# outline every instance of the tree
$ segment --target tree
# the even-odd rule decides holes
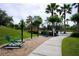
[[[7,25],[12,25],[13,19],[12,17],[7,15],[7,13],[3,10],[0,9],[0,25],[9,26]]]
[[[56,15],[54,16],[50,16],[48,19],[50,23],[51,21],[52,25],[52,31],[54,26],[53,24],[57,23],[55,22],[60,22],[60,18]],[[54,36],[54,31],[53,34]]]
[[[5,16],[5,17],[2,24],[5,26],[10,26],[13,22],[13,18],[9,16]]]
[[[46,13],[51,13],[51,17],[52,15],[53,17],[55,12],[58,8],[60,6],[55,3],[50,3],[48,6],[47,4]],[[54,30],[53,32],[54,28],[53,28],[52,32],[54,33]],[[54,36],[54,35],[53,34],[53,36]]]
[[[48,6],[47,4],[46,13],[51,13],[52,17],[54,14],[55,10],[59,9],[57,8],[60,6],[55,4],[57,3],[50,3]]]
[[[27,26],[31,24],[30,28],[31,30],[31,40],[32,38],[32,24],[33,20],[32,16],[28,16],[27,18],[29,19],[26,19]]]
[[[21,23],[20,25],[21,21],[20,20],[19,26],[18,24],[14,24],[14,28],[17,29],[21,29],[21,25],[20,27]]]
[[[0,9],[0,24],[1,26],[5,16],[7,15],[6,12]]]
[[[42,18],[39,16],[35,16],[34,19],[33,26],[34,24],[37,28],[37,36],[39,36],[39,27],[42,22]]]
[[[73,7],[77,8],[77,13],[79,13],[79,3],[73,3],[72,6],[75,6]]]
[[[63,16],[63,11],[60,7],[59,9],[57,9],[58,14],[61,20],[59,25],[59,29],[61,33],[61,31],[63,26],[62,27],[64,15]]]
[[[71,19],[72,21],[77,22],[77,32],[79,32],[79,13],[75,14],[71,17]]]
[[[62,21],[64,17],[63,14],[63,9],[61,8],[59,9],[57,9],[57,11],[59,15],[59,16],[61,19]]]
[[[65,24],[66,18],[66,13],[71,14],[71,9],[72,9],[70,4],[64,4],[62,8],[61,6],[62,12],[63,10],[64,20],[64,35],[66,32],[66,28]]]

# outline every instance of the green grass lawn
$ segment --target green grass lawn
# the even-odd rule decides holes
[[[67,37],[69,38],[65,38],[62,42],[62,55],[65,56],[79,56],[79,38],[73,37]]]
[[[0,29],[0,45],[7,43],[8,43],[5,39],[6,34],[7,35],[11,36],[11,37],[13,40],[18,39],[21,37],[21,33],[20,35],[21,31],[20,30],[16,30],[11,28],[6,28],[8,27],[1,26]],[[25,38],[29,38],[30,37],[30,33],[25,31],[24,31],[23,35],[24,33],[23,37]],[[33,36],[36,36],[34,33]]]

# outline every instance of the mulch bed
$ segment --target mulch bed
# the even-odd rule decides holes
[[[29,54],[36,48],[41,44],[50,38],[52,37],[48,37],[40,36],[39,37],[35,37],[32,39],[26,40],[24,43],[22,48],[16,49],[7,49],[1,48],[0,51],[0,56],[27,56]]]

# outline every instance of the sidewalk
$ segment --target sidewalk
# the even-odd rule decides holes
[[[65,34],[60,34],[60,35],[56,37],[52,37],[52,38],[46,41],[42,44],[29,54],[29,56],[62,56],[61,52],[61,48],[62,40],[63,39],[66,37],[67,37],[72,33],[69,33]]]

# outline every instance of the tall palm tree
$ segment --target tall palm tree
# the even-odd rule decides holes
[[[66,13],[71,14],[71,9],[72,9],[70,4],[64,4],[62,8],[61,6],[62,12],[63,10],[64,22],[64,35],[66,32],[66,28],[65,24],[66,18]]]
[[[79,3],[73,3],[72,6],[75,6],[73,7],[77,8],[77,12],[79,13]]]
[[[53,24],[59,23],[60,22],[60,18],[56,15],[54,16],[50,16],[48,19],[48,21],[52,23]],[[56,31],[56,35],[58,35],[58,30],[56,25],[55,29],[57,29],[53,31]],[[53,34],[54,36],[54,33]]]
[[[51,16],[54,16],[54,13],[58,8],[60,6],[55,3],[50,3],[48,6],[47,4],[46,13],[51,13]],[[52,22],[52,31],[54,37],[54,24]]]
[[[56,9],[60,6],[55,4],[57,3],[50,3],[48,6],[47,4],[46,13],[51,13],[51,16],[53,16],[55,10],[58,10]]]

